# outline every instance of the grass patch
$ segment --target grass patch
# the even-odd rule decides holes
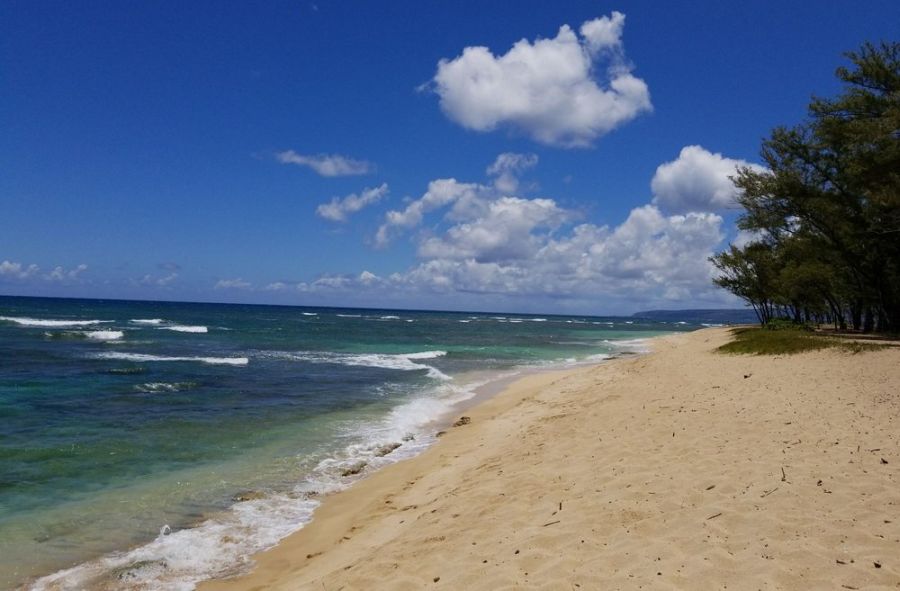
[[[853,354],[885,348],[888,345],[855,342],[832,337],[818,335],[807,331],[795,329],[765,330],[758,328],[739,328],[731,330],[734,340],[718,348],[719,352],[731,354],[774,355],[793,354],[830,348],[837,348]]]

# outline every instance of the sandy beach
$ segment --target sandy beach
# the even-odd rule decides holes
[[[239,578],[202,584],[202,591],[289,589],[785,589],[892,589],[900,587],[900,348],[853,354],[834,350],[779,357],[725,356],[712,351],[730,338],[723,328],[654,339],[652,353],[570,370],[529,376],[468,411],[469,423],[449,428],[440,442],[418,457],[388,467],[324,501],[309,525],[257,557],[255,570]]]

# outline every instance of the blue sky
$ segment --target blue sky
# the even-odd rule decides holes
[[[551,312],[624,313],[646,308],[719,307],[736,303],[710,286],[707,257],[735,239],[733,198],[726,180],[735,165],[756,163],[760,141],[775,125],[799,123],[811,95],[837,93],[834,69],[864,41],[896,37],[900,6],[897,2],[544,2],[436,2],[80,3],[8,1],[0,10],[0,294]]]

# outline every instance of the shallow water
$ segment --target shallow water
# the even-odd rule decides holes
[[[126,588],[191,589],[196,581],[239,568],[250,554],[273,543],[308,520],[320,493],[343,487],[372,469],[418,452],[433,441],[435,422],[489,378],[536,366],[551,366],[601,358],[618,350],[640,349],[640,339],[672,331],[698,328],[632,319],[80,300],[0,297],[0,587],[10,588],[46,575],[35,588]]]

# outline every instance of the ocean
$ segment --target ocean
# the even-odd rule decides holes
[[[670,332],[696,329],[698,325],[631,318],[357,309],[0,297],[0,589],[191,589],[201,580],[235,574],[248,567],[250,555],[273,544],[309,521],[322,495],[345,487],[379,467],[415,455],[434,442],[436,433],[485,387],[536,368],[565,367],[643,350],[643,339]]]

